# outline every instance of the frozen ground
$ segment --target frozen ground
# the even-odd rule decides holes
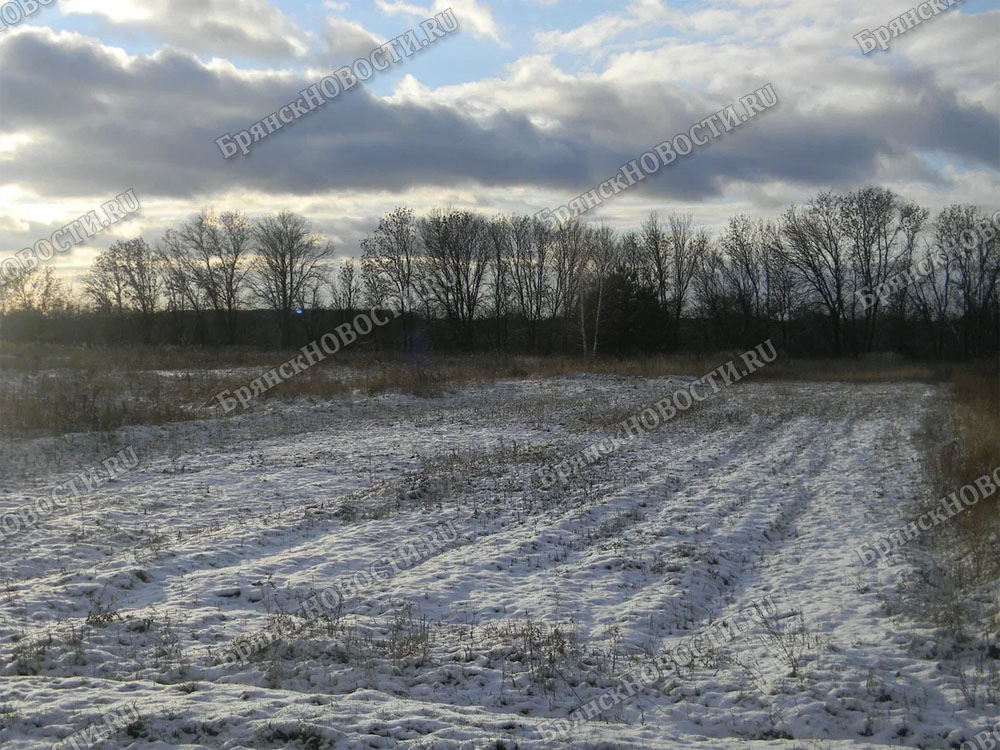
[[[387,396],[267,404],[235,418],[122,431],[119,446],[102,446],[84,435],[3,446],[0,515],[35,499],[130,444],[139,465],[0,544],[0,747],[42,748],[101,723],[102,714],[130,706],[139,718],[92,747],[303,748],[433,747],[790,748],[952,747],[995,722],[997,704],[968,705],[957,675],[961,653],[898,606],[898,585],[911,572],[904,560],[862,569],[852,548],[899,525],[905,505],[923,491],[915,433],[939,397],[930,385],[743,384],[732,387],[550,491],[524,481],[531,471],[586,446],[638,406],[672,392],[683,380],[588,377],[472,386],[434,399]],[[543,728],[619,684],[622,673],[767,595],[778,605],[772,619],[573,730],[566,740],[545,741]],[[305,620],[294,616],[301,602],[344,576],[370,566],[443,522],[452,523],[457,539],[400,565],[328,617]],[[279,622],[295,626],[244,664],[219,666],[226,644]]]

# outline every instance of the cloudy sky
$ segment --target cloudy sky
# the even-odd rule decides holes
[[[852,36],[913,8],[914,0],[631,0],[297,0],[58,0],[0,34],[0,255],[7,256],[130,187],[143,206],[136,218],[51,261],[66,279],[78,279],[99,246],[141,233],[153,242],[172,223],[208,206],[257,214],[287,208],[300,212],[345,255],[357,254],[359,240],[386,210],[406,204],[422,212],[438,205],[530,213],[559,204],[613,175],[620,165],[768,82],[780,98],[777,106],[589,214],[620,228],[637,224],[649,210],[692,212],[698,222],[715,228],[740,211],[770,216],[823,190],[881,183],[934,210],[952,202],[970,202],[995,210],[1000,199],[1000,1],[965,0],[893,41],[890,51],[863,56]],[[451,6],[460,30],[374,77],[364,85],[255,145],[251,155],[224,160],[213,140],[248,127],[339,66]]]

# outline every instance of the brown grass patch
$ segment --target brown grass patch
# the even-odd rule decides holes
[[[1000,607],[994,595],[1000,567],[1000,492],[987,497],[976,487],[977,503],[971,507],[965,506],[939,529],[929,534],[928,548],[932,556],[919,558],[917,571],[912,580],[910,598],[921,615],[952,632],[960,632],[969,627],[967,634],[977,637],[996,633],[1000,624]],[[996,363],[969,365],[952,374],[949,385],[951,393],[943,414],[929,414],[926,422],[927,455],[924,464],[932,491],[922,505],[925,512],[941,504],[942,500],[959,491],[1000,466],[1000,374]],[[980,662],[971,672],[970,683],[962,682],[971,706],[978,700],[979,685],[994,685],[1000,689],[1000,672],[987,673]]]
[[[0,342],[0,370],[32,372],[67,369],[102,371],[206,370],[242,367],[255,367],[270,366],[287,360],[289,355],[283,352],[265,351],[244,347],[151,346],[147,345],[125,346],[73,346],[67,345]]]
[[[426,397],[439,395],[448,388],[469,384],[524,379],[543,379],[589,374],[628,377],[703,376],[732,359],[741,371],[744,367],[738,351],[702,355],[682,354],[630,359],[481,355],[438,355],[414,362],[399,356],[377,356],[362,353],[336,356],[268,392],[268,396],[329,396],[355,389],[370,394],[391,391]],[[748,377],[755,379],[790,381],[823,381],[867,383],[918,381],[933,382],[948,379],[948,368],[911,364],[883,357],[861,360],[794,360],[780,359]],[[329,376],[337,364],[349,366],[351,372]]]
[[[159,423],[216,416],[217,412],[204,408],[214,405],[214,394],[248,385],[254,378],[294,356],[295,352],[266,352],[240,347],[219,348],[142,346],[123,348],[0,343],[0,432],[19,435],[56,434],[81,431],[107,431],[126,425]],[[531,378],[540,379],[591,374],[626,377],[701,376],[732,359],[741,371],[740,350],[707,354],[678,354],[626,359],[486,354],[474,355],[430,355],[416,359],[397,354],[367,351],[361,346],[334,355],[265,393],[265,397],[333,397],[356,389],[367,394],[398,392],[424,397],[435,397],[449,389],[471,384]],[[858,360],[793,360],[782,357],[748,378],[767,380],[842,381],[860,383],[943,380],[950,376],[950,367],[913,364],[893,355],[881,355]],[[224,371],[244,367],[243,373]]]
[[[932,475],[937,485],[948,493],[981,477],[990,474],[1000,466],[1000,375],[968,371],[954,374],[950,384],[955,399],[948,432],[955,436],[953,440],[935,449],[929,460]],[[958,521],[966,537],[972,543],[985,542],[1000,521],[1000,491],[960,514]]]
[[[48,373],[21,377],[0,386],[0,432],[25,436],[54,435],[76,432],[108,432],[124,425],[155,424],[197,418],[192,412],[184,407],[184,391],[192,386],[191,381],[180,378],[169,384],[154,376],[125,378],[106,373],[68,371],[57,375]]]

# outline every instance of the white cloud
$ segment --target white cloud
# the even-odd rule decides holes
[[[374,49],[382,45],[385,40],[357,23],[340,17],[331,17],[326,19],[325,26],[325,37],[328,57],[342,64],[347,64],[359,57],[366,56]]]
[[[65,15],[97,15],[111,25],[137,27],[171,44],[201,54],[223,54],[268,58],[302,58],[308,52],[308,36],[290,19],[266,0],[60,0],[59,9]]]
[[[567,31],[557,30],[535,33],[536,44],[544,51],[557,50],[590,51],[629,31],[679,18],[678,14],[669,11],[660,0],[632,0],[623,13],[608,13],[600,15],[576,28]]]
[[[500,36],[500,31],[490,8],[484,0],[433,0],[431,7],[409,3],[404,0],[375,0],[376,8],[385,15],[400,15],[427,18],[449,9],[453,10],[458,22],[459,29],[471,33],[474,37],[491,39],[502,46],[507,46]]]

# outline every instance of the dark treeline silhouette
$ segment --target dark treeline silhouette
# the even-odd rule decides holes
[[[932,219],[928,211],[883,188],[869,187],[845,194],[823,192],[803,206],[792,206],[775,222],[737,215],[716,238],[685,215],[651,213],[637,229],[619,234],[606,225],[573,221],[553,227],[524,215],[486,216],[458,209],[436,210],[421,218],[405,207],[389,212],[362,242],[362,258],[333,264],[334,248],[312,233],[307,220],[288,211],[251,220],[239,212],[203,212],[169,230],[154,247],[141,237],[116,243],[99,254],[83,283],[83,304],[70,301],[50,269],[22,273],[0,290],[1,334],[7,340],[105,344],[246,345],[264,348],[300,346],[351,320],[358,311],[376,308],[398,312],[393,323],[357,340],[355,348],[416,351],[487,351],[629,356],[685,350],[702,351],[749,347],[770,336],[787,353],[809,356],[856,356],[883,350],[924,358],[976,358],[1000,352],[1000,246],[997,222],[974,206],[952,205]]]

